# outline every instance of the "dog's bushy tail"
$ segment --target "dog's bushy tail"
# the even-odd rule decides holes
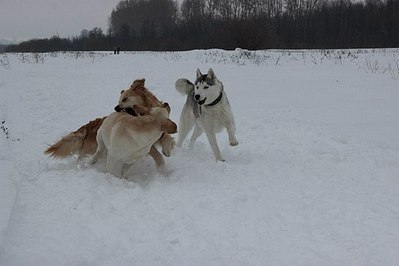
[[[82,146],[82,142],[86,133],[83,131],[75,131],[65,136],[57,142],[54,144],[49,146],[44,152],[47,155],[56,159],[64,158],[72,155],[79,152],[79,151]]]
[[[82,126],[77,130],[65,136],[58,141],[54,144],[49,146],[44,152],[47,155],[56,159],[60,159],[77,154],[81,157],[85,155],[92,154],[96,151],[97,145],[96,138],[97,132],[103,121],[105,117],[103,118],[98,118]]]
[[[182,94],[186,95],[190,93],[193,89],[194,91],[194,84],[189,81],[190,80],[183,78],[181,78],[177,80],[175,84],[176,90]]]

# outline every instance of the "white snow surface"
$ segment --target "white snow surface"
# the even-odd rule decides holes
[[[199,50],[184,52],[128,52],[116,55],[107,52],[30,54],[0,54],[0,167],[0,265],[399,265],[399,49],[372,50],[250,51],[236,49],[235,51]],[[205,135],[201,136],[191,151],[184,142],[183,147],[176,147],[171,157],[166,158],[167,167],[173,171],[167,178],[158,173],[151,157],[143,158],[132,167],[128,182],[105,173],[103,164],[91,167],[75,158],[57,161],[42,154],[46,146],[91,120],[111,113],[119,98],[120,91],[127,88],[135,78],[146,78],[146,86],[160,99],[169,102],[172,108],[171,117],[177,124],[185,99],[173,87],[178,77],[194,80],[197,67],[206,72],[210,66],[223,83],[235,116],[239,145],[230,148],[225,130],[218,135],[218,142],[226,162],[216,163]]]

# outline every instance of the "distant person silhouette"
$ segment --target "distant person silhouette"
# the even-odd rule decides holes
[[[119,54],[121,49],[122,48],[118,47],[114,49],[114,54]]]

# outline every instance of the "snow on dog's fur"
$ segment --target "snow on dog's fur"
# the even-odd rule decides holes
[[[169,119],[169,113],[170,109],[167,108],[157,107],[147,110],[138,106],[133,106],[134,111],[141,114],[140,116],[134,116],[124,112],[115,112],[106,117],[98,131],[97,136],[98,147],[90,163],[94,163],[107,151],[107,163],[106,168],[109,173],[115,176],[126,178],[126,170],[138,159],[148,153],[155,142],[166,132],[171,134],[176,132],[177,125]]]
[[[176,145],[181,146],[188,133],[194,126],[194,131],[190,141],[190,148],[192,148],[197,138],[201,135],[203,131],[205,132],[215,157],[216,161],[224,161],[217,143],[216,137],[216,133],[220,132],[223,128],[227,129],[228,136],[230,145],[234,146],[239,145],[235,135],[235,124],[231,108],[222,84],[217,78],[211,67],[206,75],[202,74],[197,68],[196,77],[194,84],[187,79],[183,78],[177,80],[175,86],[180,93],[187,95],[187,100],[182,110],[179,125],[178,141]]]
[[[47,148],[44,153],[57,159],[59,158],[63,158],[77,154],[81,158],[95,153],[97,148],[97,142],[96,140],[97,132],[106,117],[98,118],[82,126],[77,130],[65,136],[55,143]],[[164,105],[160,100],[145,87],[145,79],[138,79],[133,82],[129,89],[121,91],[119,103],[115,108],[116,111],[128,110],[133,107],[133,105],[143,106],[148,108],[159,107],[163,107]],[[169,156],[174,146],[174,141],[169,134],[163,134],[158,143],[162,145],[162,151],[165,156]],[[153,157],[157,166],[160,167],[165,164],[164,158],[156,148],[152,147],[149,154]]]

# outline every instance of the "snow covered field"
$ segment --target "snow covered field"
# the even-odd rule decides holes
[[[0,54],[0,265],[398,265],[399,258],[399,49],[382,50],[304,51],[241,51],[204,50],[174,53],[125,53],[118,55],[105,53]],[[167,165],[173,172],[168,178],[158,174],[151,158],[144,158],[133,167],[129,181],[122,181],[102,172],[102,167],[89,167],[73,158],[57,161],[42,155],[46,146],[92,119],[109,114],[117,103],[120,90],[127,88],[134,79],[144,77],[148,88],[172,107],[171,118],[177,123],[185,98],[174,89],[176,79],[184,77],[194,80],[196,67],[206,72],[211,66],[224,85],[236,119],[238,147],[229,147],[226,132],[219,133],[218,141],[226,163],[215,163],[206,137],[202,135],[192,151],[185,146],[175,149],[171,157],[166,159]]]

